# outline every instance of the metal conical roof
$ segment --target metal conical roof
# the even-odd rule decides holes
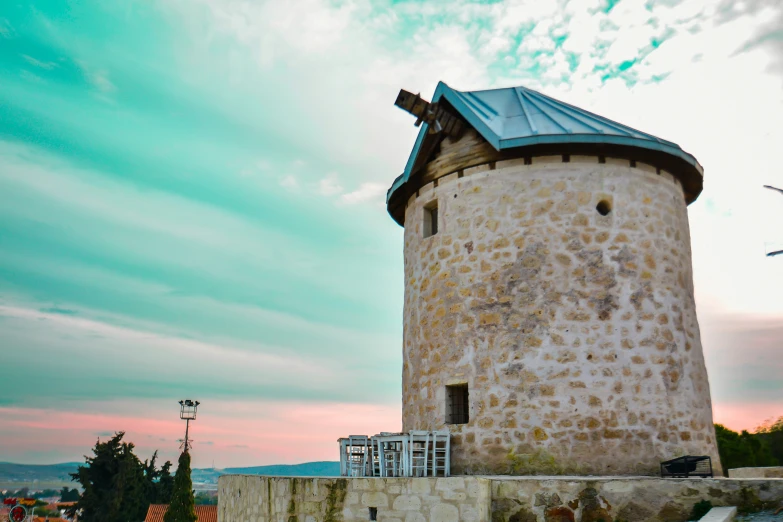
[[[457,91],[440,81],[433,97],[433,102],[447,101],[460,116],[497,150],[544,145],[564,145],[564,150],[569,146],[619,146],[625,151],[639,148],[643,156],[670,157],[664,159],[665,167],[670,168],[671,161],[698,176],[700,182],[703,169],[695,158],[675,144],[555,99],[525,87],[516,87],[467,92]],[[394,192],[409,180],[411,176],[427,162],[428,158],[423,157],[422,151],[431,149],[422,145],[432,136],[425,123],[421,129],[403,174],[395,180],[387,195],[387,204],[391,199]]]

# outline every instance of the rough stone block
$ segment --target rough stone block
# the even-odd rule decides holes
[[[454,522],[459,520],[459,511],[456,506],[449,504],[441,503],[433,506],[430,512],[430,518],[429,522]]]
[[[369,493],[362,493],[361,503],[363,506],[380,508],[383,507],[388,507],[389,503],[388,501],[388,497],[385,493],[379,492],[373,492]]]
[[[418,511],[421,507],[421,500],[418,496],[406,495],[400,495],[394,500],[393,505],[393,509],[397,511]]]
[[[467,493],[463,491],[453,491],[447,490],[442,493],[442,497],[444,500],[459,501],[461,502],[467,500]]]
[[[436,478],[436,491],[446,491],[465,490],[465,479],[462,477],[447,477],[443,478]]]
[[[479,510],[475,506],[463,504],[459,506],[460,520],[462,522],[480,522],[480,517]]]

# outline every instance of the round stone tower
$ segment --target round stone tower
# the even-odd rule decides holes
[[[710,455],[716,473],[720,472],[708,382],[695,309],[687,206],[702,190],[702,167],[678,146],[524,88],[459,93],[441,82],[431,104],[402,90],[396,103],[425,122],[404,172],[393,184],[387,197],[389,214],[405,228],[405,263],[403,429],[451,430],[453,474],[658,474],[661,461],[684,455]]]

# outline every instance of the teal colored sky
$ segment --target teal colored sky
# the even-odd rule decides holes
[[[762,256],[766,243],[782,242],[783,199],[759,189],[763,183],[783,185],[776,152],[783,139],[778,123],[783,116],[783,7],[777,2],[648,1],[466,2],[296,0],[289,2],[244,2],[232,0],[47,0],[0,6],[0,355],[0,461],[49,462],[78,459],[99,435],[125,429],[142,449],[174,456],[179,430],[175,401],[190,395],[205,403],[194,436],[203,445],[194,465],[246,465],[336,458],[334,439],[344,433],[390,431],[399,427],[403,285],[402,231],[384,212],[384,191],[402,170],[416,134],[412,119],[391,105],[400,87],[430,95],[440,79],[461,90],[522,84],[681,144],[706,166],[705,192],[690,209],[699,312],[718,420],[742,429],[783,413],[783,367],[774,353],[783,330],[783,266]],[[308,433],[298,450],[282,447],[290,433]]]

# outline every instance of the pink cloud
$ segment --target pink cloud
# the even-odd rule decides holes
[[[774,403],[723,403],[719,402],[713,404],[714,423],[722,424],[726,427],[735,431],[747,430],[752,432],[766,421],[774,419],[783,416],[783,406],[780,402]]]
[[[293,463],[338,459],[337,438],[351,434],[373,434],[382,431],[396,431],[400,429],[400,406],[336,403],[264,402],[249,403],[213,401],[201,406],[197,420],[191,425],[191,438],[195,440],[194,467],[209,467],[214,463],[217,468]],[[4,420],[0,433],[0,460],[23,461],[27,463],[49,463],[82,459],[82,455],[88,454],[99,435],[105,441],[107,432],[126,431],[126,440],[135,443],[140,458],[147,458],[157,449],[163,459],[177,460],[178,440],[184,436],[184,423],[178,419],[176,406],[158,401],[145,405],[144,412],[111,414],[112,403],[100,404],[101,413],[87,413],[18,408],[0,408],[0,415]],[[120,411],[129,409],[129,404],[115,404]],[[52,448],[42,452],[41,448]]]

